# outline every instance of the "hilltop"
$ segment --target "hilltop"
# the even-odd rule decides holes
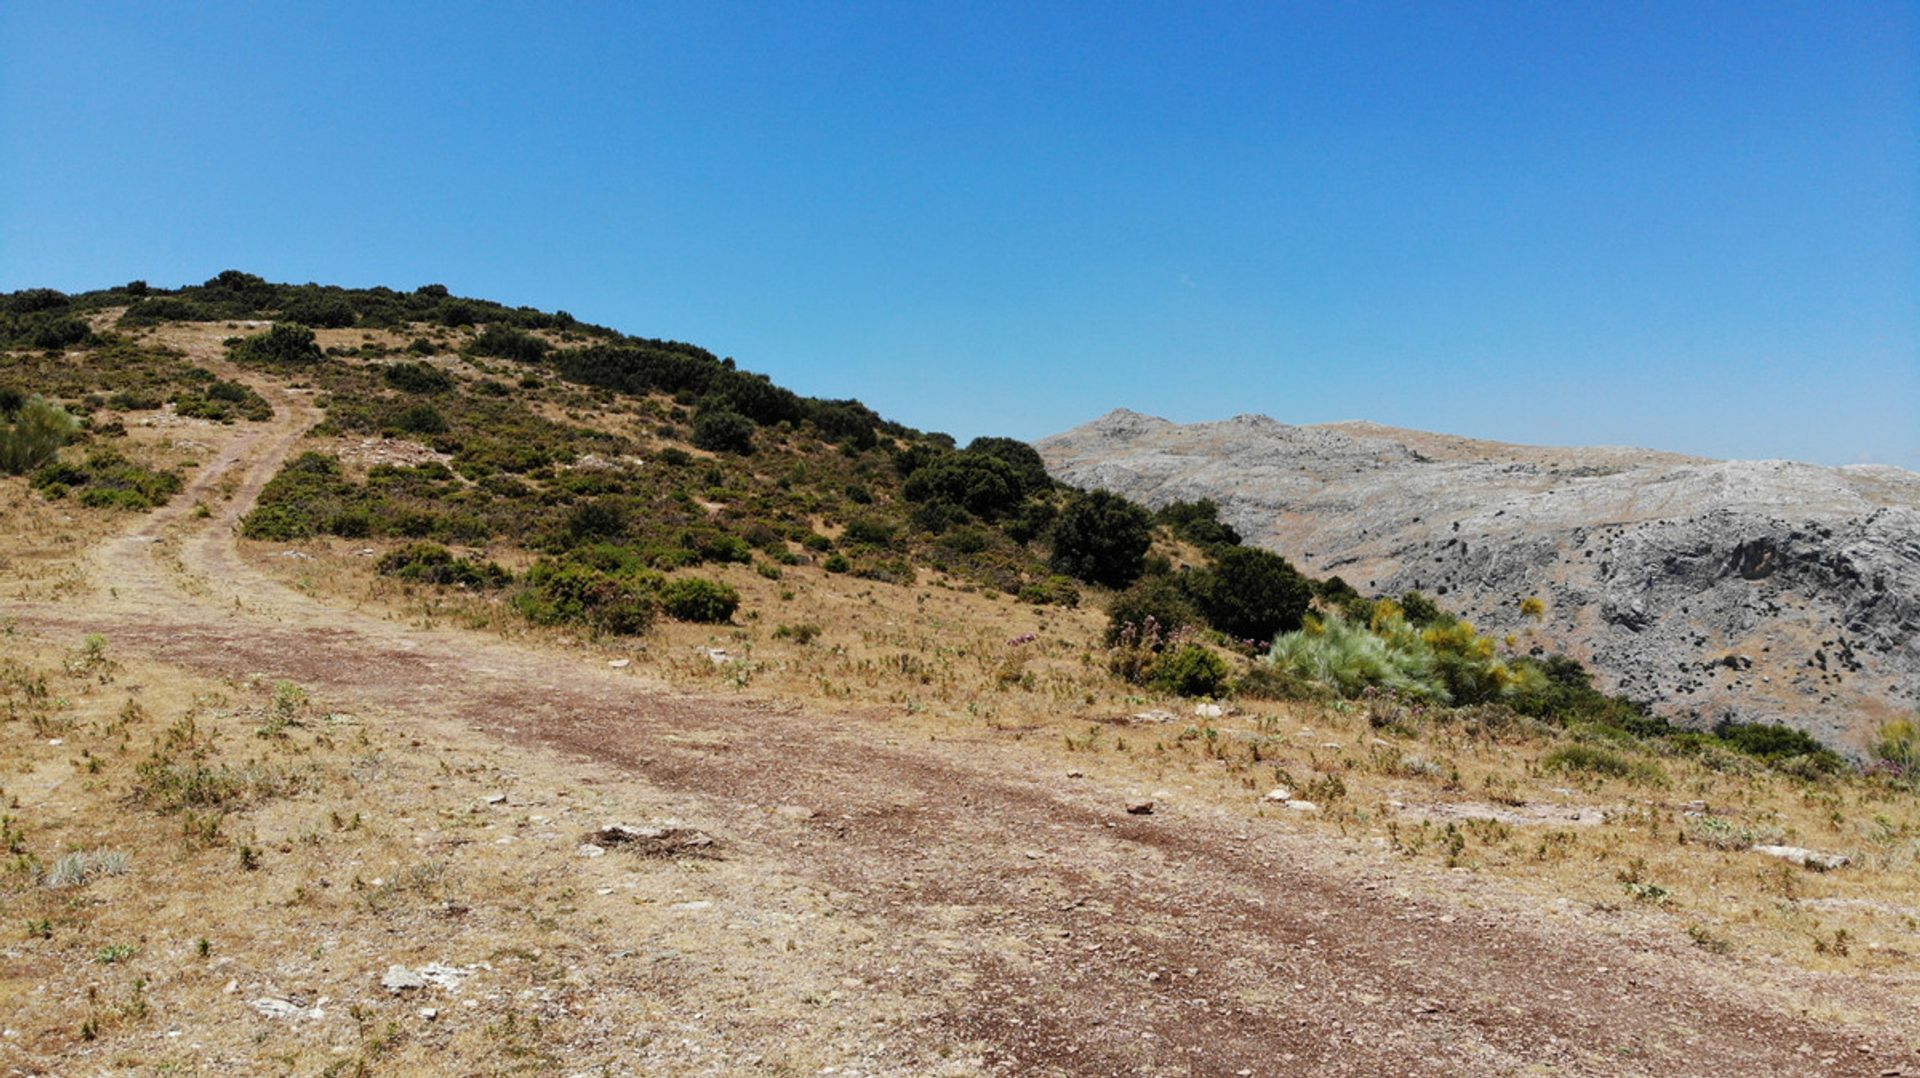
[[[1208,497],[1249,540],[1373,593],[1422,589],[1496,634],[1535,632],[1545,647],[1587,660],[1606,686],[1694,727],[1726,720],[1788,724],[1858,754],[1875,728],[1920,700],[1920,475],[1884,466],[1823,467],[1784,461],[1716,461],[1640,449],[1519,446],[1355,423],[1295,427],[1255,414],[1187,426],[1123,409],[1036,444],[1054,474],[1068,483],[1112,489],[1151,505]],[[1547,615],[1537,625],[1520,607],[1530,596],[1544,600]]]

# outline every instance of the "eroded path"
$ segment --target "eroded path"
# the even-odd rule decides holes
[[[212,674],[262,673],[294,679],[333,700],[456,721],[489,737],[616,767],[701,806],[701,815],[737,852],[785,875],[815,880],[845,913],[898,943],[887,967],[870,972],[930,1016],[918,1037],[980,1053],[989,1069],[1009,1073],[1164,1074],[1885,1074],[1916,1067],[1903,1032],[1832,1017],[1864,1006],[1841,982],[1809,976],[1792,981],[1804,998],[1742,982],[1736,962],[1630,943],[1579,922],[1411,895],[1384,866],[1270,822],[1164,806],[1152,816],[1126,816],[1124,791],[1074,779],[1027,748],[910,739],[882,719],[802,712],[683,695],[626,675],[473,633],[415,630],[304,597],[248,566],[233,545],[234,525],[317,416],[300,397],[265,386],[278,418],[235,438],[175,502],[91,555],[92,599],[0,609],[22,631],[62,639],[100,631],[119,649]],[[192,518],[194,502],[228,488],[234,492],[209,519]]]

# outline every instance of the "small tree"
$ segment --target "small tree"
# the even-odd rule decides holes
[[[22,401],[15,394],[10,408],[0,409],[0,472],[16,475],[24,474],[53,458],[58,449],[74,437],[78,429],[77,421],[62,408],[37,397]]]
[[[1054,528],[1052,563],[1055,570],[1082,580],[1122,589],[1141,575],[1151,540],[1152,518],[1144,508],[1110,491],[1097,490],[1076,496],[1064,507]]]

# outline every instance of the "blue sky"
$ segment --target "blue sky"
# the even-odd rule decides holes
[[[1906,4],[1091,4],[93,5],[15,0],[0,7],[0,289],[195,283],[231,266],[280,280],[405,287],[426,283],[707,346],[808,394],[854,397],[921,429],[1041,437],[1121,405],[1189,422],[1257,410],[1294,423],[1354,418],[1520,442],[1637,444],[1722,456],[1920,464],[1920,5]]]

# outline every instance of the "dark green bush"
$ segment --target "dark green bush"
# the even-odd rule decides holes
[[[646,588],[586,566],[542,560],[527,571],[526,588],[513,598],[513,605],[533,623],[549,625],[569,623],[585,624],[597,631],[619,635],[638,635],[651,626],[657,604]]]
[[[676,620],[715,624],[728,622],[739,606],[740,598],[735,589],[723,583],[699,577],[682,577],[669,580],[661,589],[660,598],[665,611]]]
[[[1231,672],[1228,663],[1207,647],[1196,644],[1187,644],[1165,654],[1153,665],[1152,683],[1163,690],[1186,696],[1205,696],[1220,695]]]
[[[341,295],[308,295],[293,299],[279,311],[279,320],[317,328],[345,328],[353,326],[358,318],[351,302]]]
[[[444,547],[430,543],[418,543],[397,548],[384,554],[375,565],[380,573],[422,583],[466,588],[472,590],[491,590],[503,587],[511,581],[511,574],[492,561],[480,562],[456,556]]]
[[[1730,748],[1773,764],[1796,758],[1805,758],[1795,765],[1803,770],[1832,773],[1844,767],[1845,761],[1816,739],[1800,730],[1776,724],[1752,724],[1723,721],[1714,728],[1714,735]]]
[[[871,517],[859,517],[848,522],[842,536],[848,541],[879,547],[889,547],[894,543],[896,536],[895,526],[885,521]]]
[[[422,403],[408,406],[393,413],[386,426],[387,432],[399,434],[443,434],[450,428],[443,414],[433,406]]]
[[[690,563],[706,562],[747,564],[752,561],[752,546],[743,538],[714,528],[701,526],[684,529],[679,536],[679,546],[692,555]]]
[[[989,455],[961,453],[937,457],[911,473],[902,489],[905,499],[917,503],[942,503],[960,508],[981,519],[994,520],[1017,508],[1024,499],[1022,480],[1014,468],[998,458]]]
[[[1219,520],[1219,506],[1211,499],[1201,499],[1196,501],[1179,501],[1168,504],[1155,514],[1156,521],[1166,525],[1177,536],[1202,546],[1227,545],[1238,546],[1243,538],[1229,525]]]
[[[497,322],[488,325],[466,349],[470,355],[501,358],[535,364],[545,358],[551,347],[546,340],[520,330]]]
[[[1130,641],[1158,650],[1168,635],[1183,627],[1197,627],[1204,624],[1204,619],[1175,581],[1167,577],[1146,577],[1114,597],[1108,608],[1109,619],[1104,642],[1110,647]]]
[[[453,388],[453,379],[446,372],[425,363],[416,361],[387,364],[382,370],[382,377],[387,384],[404,392],[419,394],[443,393]]]
[[[1019,496],[1023,498],[1049,490],[1052,484],[1044,463],[1037,451],[1030,445],[1012,438],[998,437],[979,437],[970,442],[964,454],[990,457],[1006,465],[1015,483]]]
[[[1252,547],[1226,546],[1216,548],[1210,565],[1189,573],[1184,587],[1203,616],[1215,629],[1241,640],[1269,641],[1277,634],[1298,629],[1313,597],[1312,583],[1280,555]]]
[[[565,525],[567,535],[576,541],[595,539],[618,539],[626,533],[630,514],[625,501],[613,498],[602,498],[576,504],[568,513]]]
[[[1064,507],[1054,527],[1052,563],[1055,570],[1075,578],[1115,588],[1124,588],[1140,577],[1151,540],[1151,517],[1143,508],[1110,491],[1098,490],[1076,496]]]
[[[229,356],[237,362],[300,366],[318,364],[325,358],[311,329],[299,323],[276,323],[265,332],[244,338],[231,346]]]
[[[34,473],[30,483],[50,496],[78,489],[83,504],[94,507],[121,508],[143,511],[163,504],[184,485],[178,473],[155,471],[132,461],[114,449],[95,449],[80,463],[50,462]]]
[[[1426,626],[1442,620],[1450,620],[1448,615],[1443,611],[1429,598],[1416,590],[1407,592],[1397,600],[1408,623],[1417,626]]]
[[[694,446],[711,452],[749,454],[754,450],[755,422],[742,415],[728,411],[704,410],[695,419],[692,438]]]

